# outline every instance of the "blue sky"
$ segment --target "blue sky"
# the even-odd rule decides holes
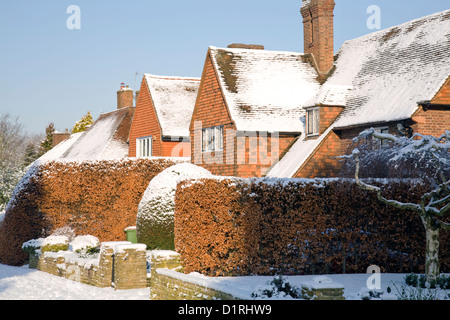
[[[47,124],[54,121],[57,131],[69,129],[89,110],[96,119],[102,113],[116,109],[116,93],[122,81],[134,88],[139,88],[143,73],[162,75],[193,76],[200,77],[209,45],[224,47],[234,42],[244,43],[263,44],[267,50],[275,50],[303,52],[303,32],[300,11],[301,0],[229,0],[225,1],[207,0],[167,0],[163,1],[143,0],[70,0],[0,0],[0,112],[8,112],[17,117],[29,133],[43,133]],[[347,40],[375,31],[367,28],[367,21],[370,16],[367,11],[368,6],[377,5],[381,10],[381,30],[396,25],[450,8],[448,0],[336,0],[335,19],[335,51]],[[72,15],[67,13],[67,9],[71,4],[80,7],[81,30],[69,30],[65,22]]]

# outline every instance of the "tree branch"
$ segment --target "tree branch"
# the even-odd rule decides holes
[[[423,213],[421,206],[416,204],[410,203],[404,203],[394,200],[389,200],[382,196],[381,188],[371,185],[367,184],[361,181],[359,177],[360,167],[359,151],[357,149],[352,153],[355,157],[356,163],[355,178],[358,185],[363,189],[369,191],[376,192],[378,200],[389,206],[404,210],[410,210],[418,213],[422,215]]]

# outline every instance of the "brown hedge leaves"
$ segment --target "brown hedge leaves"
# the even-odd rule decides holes
[[[79,235],[94,235],[102,241],[110,241],[125,240],[124,228],[135,225],[138,206],[143,194],[152,178],[165,169],[173,165],[173,161],[162,159],[127,159],[114,161],[76,162],[50,162],[40,166],[37,171],[16,197],[13,205],[8,209],[4,220],[0,227],[0,263],[15,265],[23,264],[27,258],[21,249],[22,243],[31,239],[49,235],[54,230],[62,227],[69,226]]]
[[[374,195],[361,190],[351,180],[291,180],[279,181],[259,179],[248,180],[230,179],[205,179],[194,183],[187,181],[179,184],[176,196],[175,225],[175,249],[181,254],[186,272],[199,272],[210,275],[253,275],[335,273],[364,273],[371,264],[379,265],[383,272],[423,272],[425,243],[424,230],[419,217],[414,214],[387,207],[379,202]],[[427,188],[422,184],[410,185],[396,181],[385,186],[387,196],[400,200],[417,201]],[[441,268],[449,271],[450,259],[446,248],[450,240],[448,233],[441,233]]]

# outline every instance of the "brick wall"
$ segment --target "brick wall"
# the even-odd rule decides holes
[[[448,77],[445,83],[439,91],[432,101],[433,103],[440,104],[450,104],[450,77]]]
[[[422,107],[413,115],[412,119],[417,123],[411,127],[415,130],[413,131],[426,135],[430,135],[438,137],[438,136],[442,135],[445,131],[450,129],[450,109],[443,107],[431,107],[425,111],[423,107]]]
[[[152,155],[159,157],[190,157],[190,142],[166,141],[162,141],[161,129],[149,90],[146,82],[144,78],[141,85],[138,101],[136,107],[134,118],[131,127],[129,137],[129,157],[136,157],[136,138],[152,136]]]
[[[52,253],[54,252],[46,252],[40,255],[30,255],[30,268],[34,268],[47,273],[77,282],[104,288],[113,286],[117,289],[132,289],[147,288],[146,256],[145,245],[141,244],[132,244],[129,242],[106,242],[102,244],[100,255],[97,259],[88,259],[78,258],[74,253],[67,251]]]
[[[327,137],[322,142],[317,149],[316,149],[299,169],[294,176],[294,178],[320,178],[335,177],[339,174],[340,166],[338,159],[335,157],[342,155],[341,142],[340,138],[335,132],[331,131]]]
[[[319,109],[320,122],[319,129],[320,134],[323,134],[332,124],[343,110],[344,109],[343,107],[333,106],[320,106]]]
[[[397,126],[397,122],[393,122],[384,124],[351,128],[346,130],[332,131],[323,141],[310,156],[301,168],[297,172],[293,177],[302,178],[319,178],[336,177],[340,175],[341,165],[339,161],[336,157],[347,154],[348,150],[353,138],[357,137],[363,130],[371,128],[384,127],[388,127],[390,134],[398,134]]]
[[[238,132],[231,118],[218,81],[217,75],[208,52],[204,68],[198,96],[191,123],[191,146],[192,162],[207,169],[215,175],[247,177],[260,177],[264,175],[274,161],[292,142],[296,136],[283,134],[274,136],[265,133],[247,132]],[[202,145],[201,129],[216,126],[224,126],[224,150],[219,152],[201,152]]]

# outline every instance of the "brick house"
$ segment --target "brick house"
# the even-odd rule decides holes
[[[345,42],[335,56],[329,48],[333,40],[332,25],[334,4],[334,0],[304,0],[301,9],[304,25],[305,52],[311,53],[314,57],[313,62],[321,69],[322,83],[315,97],[305,104],[305,113],[306,129],[279,161],[268,172],[267,177],[333,177],[339,175],[340,165],[337,157],[346,153],[351,140],[363,130],[370,128],[393,134],[404,134],[406,129],[410,132],[439,136],[450,127],[450,10],[445,11],[421,18],[410,22]]]
[[[195,103],[200,82],[200,78],[168,77],[145,74],[142,81],[140,90],[137,94],[135,114],[129,136],[129,157],[147,157],[151,156],[172,157],[190,157],[190,148],[189,125]]]
[[[295,140],[303,130],[304,103],[313,98],[320,87],[317,73],[309,61],[311,56],[292,52],[267,51],[260,45],[233,44],[225,48],[209,47],[205,62],[197,99],[190,125],[192,160],[194,164],[204,167],[216,175],[246,177],[263,176],[275,161]]]

